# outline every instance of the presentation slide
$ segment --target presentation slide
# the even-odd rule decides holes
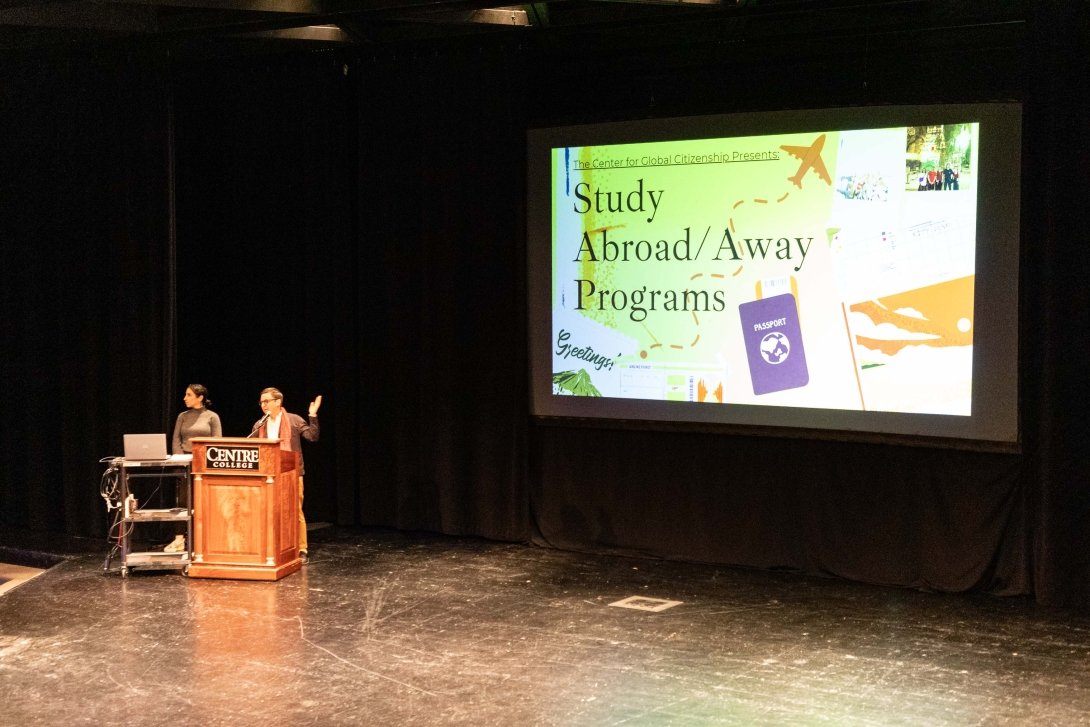
[[[1021,156],[1009,118],[1001,130],[994,109],[926,107],[913,109],[904,123],[888,126],[889,108],[873,127],[848,124],[807,127],[805,113],[792,120],[802,129],[727,136],[628,140],[626,127],[615,144],[600,127],[585,142],[576,126],[568,139],[557,129],[530,156],[547,154],[547,204],[531,204],[531,210],[548,209],[547,236],[532,234],[531,258],[548,250],[548,326],[531,326],[535,339],[548,336],[548,366],[534,366],[535,414],[747,423],[975,438],[1006,442],[1017,441],[1017,386],[995,367],[1017,368],[1017,307],[1017,164],[996,165],[991,159]],[[991,190],[1014,184],[1013,210],[981,204]],[[1009,339],[999,360],[980,355],[984,335]],[[648,409],[631,403],[621,415],[598,403],[605,399],[649,403]],[[974,414],[993,415],[1002,410],[1003,426],[973,424]],[[1015,297],[998,311],[988,311],[990,297]],[[984,228],[977,223],[984,210],[1001,217]],[[855,413],[850,417],[811,416],[807,411]],[[1015,260],[999,266],[1006,281],[990,276],[1005,255]],[[566,411],[562,399],[584,399],[583,405]],[[982,230],[1005,227],[1005,242]],[[1007,317],[982,327],[990,312]],[[772,417],[753,414],[766,407],[778,411]],[[760,114],[746,119],[761,131]],[[544,383],[548,390],[545,404],[537,393]],[[531,279],[544,268],[531,264]],[[997,375],[1006,389],[994,391]]]

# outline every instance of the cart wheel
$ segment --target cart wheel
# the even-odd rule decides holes
[[[182,572],[184,576],[188,576],[189,572],[189,565],[185,565],[182,569]]]
[[[121,575],[123,578],[128,576],[128,567],[124,566],[122,566],[120,570]]]

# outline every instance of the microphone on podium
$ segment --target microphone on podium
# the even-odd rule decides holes
[[[246,438],[252,437],[258,432],[261,427],[269,418],[269,414],[265,414],[254,426],[250,434]]]

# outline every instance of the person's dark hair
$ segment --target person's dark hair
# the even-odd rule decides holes
[[[191,390],[194,394],[196,396],[202,399],[202,406],[205,408],[211,408],[211,401],[208,395],[208,389],[204,385],[198,384],[190,384],[187,388]]]
[[[260,396],[261,395],[269,394],[273,399],[277,399],[283,401],[283,396],[279,389],[272,387],[267,387],[260,392]]]

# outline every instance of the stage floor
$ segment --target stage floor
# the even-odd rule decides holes
[[[1090,725],[1090,617],[1037,607],[1024,599],[941,595],[727,568],[569,553],[527,546],[405,533],[330,528],[312,534],[311,561],[301,572],[274,583],[188,579],[177,571],[103,574],[103,554],[76,555],[0,596],[0,723],[22,725],[463,725]],[[610,605],[630,597],[630,608]]]

